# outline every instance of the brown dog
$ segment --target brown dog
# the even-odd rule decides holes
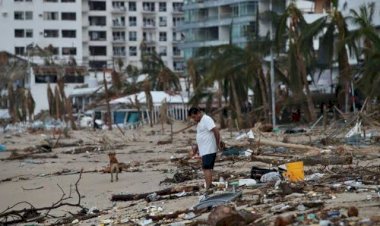
[[[120,170],[118,161],[116,157],[116,153],[115,152],[111,152],[107,155],[109,156],[110,164],[111,181],[112,183],[113,181],[113,173],[116,173],[116,181],[118,181],[118,174]]]

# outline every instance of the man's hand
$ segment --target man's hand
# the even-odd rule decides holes
[[[219,151],[223,151],[225,147],[225,143],[222,141],[220,141],[218,145],[218,147]]]
[[[195,144],[191,146],[191,157],[193,158],[199,156],[199,154],[198,145]]]

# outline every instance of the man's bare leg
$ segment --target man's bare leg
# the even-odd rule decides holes
[[[205,179],[206,185],[206,190],[207,190],[211,187],[212,181],[212,170],[210,169],[203,169]]]

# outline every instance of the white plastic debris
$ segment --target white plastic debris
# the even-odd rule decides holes
[[[253,186],[257,184],[257,181],[253,179],[239,179],[238,184],[240,186]]]
[[[267,173],[261,176],[260,181],[263,183],[267,183],[273,181],[277,181],[281,180],[281,175],[277,172],[270,172],[268,173]]]
[[[253,151],[251,149],[247,149],[244,153],[245,156],[248,157],[252,155]]]
[[[361,127],[361,121],[358,121],[352,129],[351,127],[351,130],[344,136],[347,138],[354,136],[352,135],[356,135],[360,134],[360,136],[362,132]]]
[[[305,181],[315,181],[320,179],[325,175],[320,173],[319,173],[315,173],[310,175],[305,176]]]
[[[236,137],[236,140],[240,140],[245,138],[254,139],[254,134],[252,130],[248,131],[247,133],[243,133]]]

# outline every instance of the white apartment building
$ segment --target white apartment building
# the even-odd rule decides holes
[[[4,32],[0,37],[0,49],[16,54],[27,55],[26,47],[31,44],[37,45],[42,48],[48,47],[53,48],[54,59],[58,62],[73,57],[79,65],[87,66],[100,69],[105,66],[109,68],[117,68],[121,61],[125,67],[130,64],[141,67],[141,46],[144,45],[146,51],[155,51],[160,55],[167,66],[177,72],[181,72],[184,67],[183,53],[177,45],[183,40],[183,36],[176,28],[183,21],[182,0],[132,0],[6,0],[1,0],[0,5],[0,29]]]
[[[27,46],[37,45],[42,48],[52,47],[52,51],[56,60],[66,60],[71,56],[75,58],[78,62],[82,61],[83,54],[82,41],[82,28],[81,5],[80,1],[76,0],[4,0],[0,2],[0,29],[2,33],[0,37],[0,49],[18,55],[26,55],[26,50]]]

